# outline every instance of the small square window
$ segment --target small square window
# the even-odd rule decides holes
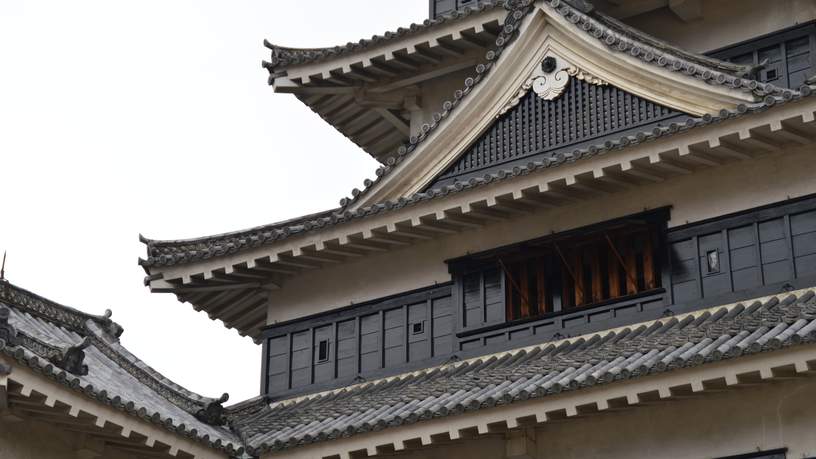
[[[424,333],[424,321],[422,321],[411,324],[411,333],[414,335],[420,334]]]
[[[317,359],[317,363],[329,361],[329,340],[322,340],[318,342]]]
[[[706,253],[707,273],[720,273],[720,265],[719,254],[717,250],[711,250]]]

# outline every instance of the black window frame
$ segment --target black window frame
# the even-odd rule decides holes
[[[764,72],[771,70],[779,70],[784,74],[774,79],[768,79],[778,86],[791,87],[791,89],[799,89],[790,84],[790,60],[787,52],[786,43],[804,37],[809,37],[809,64],[810,71],[806,75],[812,75],[816,69],[816,20],[804,23],[746,40],[707,52],[706,55],[727,61],[752,53],[752,65],[759,64],[759,52],[774,46],[782,47],[783,51],[780,56],[780,67],[761,70],[759,75],[753,77],[765,83]],[[774,81],[784,77],[784,81]]]

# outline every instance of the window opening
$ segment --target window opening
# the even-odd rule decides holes
[[[555,311],[554,305],[558,302],[561,310],[566,311],[649,291],[660,287],[655,246],[657,239],[657,227],[653,224],[636,224],[620,228],[616,228],[565,237],[556,241],[543,242],[534,247],[527,247],[526,253],[535,252],[527,256],[516,254],[515,259],[505,255],[497,259],[505,280],[506,320],[515,320],[544,315]]]
[[[711,250],[706,253],[707,267],[707,273],[720,273],[720,264],[718,252],[717,250]]]
[[[329,340],[321,340],[318,344],[318,354],[317,359],[318,363],[325,362],[329,360]]]

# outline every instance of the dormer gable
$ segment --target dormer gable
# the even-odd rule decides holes
[[[584,12],[567,2],[555,0],[535,3],[519,2],[509,11],[502,34],[496,40],[497,47],[486,56],[488,62],[475,68],[473,75],[465,79],[463,88],[454,93],[454,99],[443,104],[441,112],[403,147],[399,149],[396,157],[379,170],[377,179],[344,203],[349,209],[353,210],[420,192],[442,176],[484,134],[502,122],[501,118],[537,83],[542,91],[554,91],[548,96],[551,104],[557,104],[561,94],[571,86],[602,86],[631,100],[661,107],[677,115],[699,117],[761,103],[764,97],[782,92],[779,88],[751,80],[752,68],[728,63],[686,52],[637,31],[599,12]],[[549,73],[542,70],[545,60],[557,66]],[[581,115],[588,115],[584,109],[600,109],[590,101],[590,107],[580,107]],[[612,118],[618,113],[606,113]]]

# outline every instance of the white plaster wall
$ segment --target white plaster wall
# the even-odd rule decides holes
[[[691,399],[665,402],[545,424],[536,430],[536,454],[530,459],[578,459],[593,458],[616,459],[657,458],[676,459],[707,459],[786,447],[788,459],[812,457],[816,454],[816,405],[816,380],[809,378],[704,395]],[[452,445],[416,451],[403,457],[414,459],[436,458],[459,459],[502,459],[505,451],[497,452],[494,446],[489,450],[473,440],[464,440]]]
[[[450,277],[445,260],[484,250],[663,206],[672,206],[670,226],[676,226],[809,194],[816,193],[816,180],[812,179],[816,166],[816,148],[807,147],[757,159],[722,166],[573,205],[538,212],[525,217],[494,224],[386,253],[365,257],[356,261],[305,273],[288,281],[282,289],[271,293],[268,309],[268,324],[283,321],[448,281]]]
[[[75,459],[93,456],[79,456],[78,451],[84,442],[81,434],[61,431],[41,422],[27,420],[20,422],[6,422],[0,421],[0,459]],[[100,458],[109,459],[137,459],[132,456],[107,449]]]
[[[816,3],[812,0],[722,0],[713,1],[703,0],[702,5],[703,18],[685,23],[665,7],[661,9],[624,20],[625,22],[647,33],[670,42],[686,50],[697,52],[706,52],[808,21],[816,19]]]

